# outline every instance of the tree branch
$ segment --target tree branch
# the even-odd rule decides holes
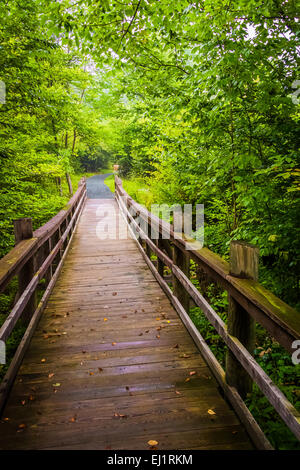
[[[120,42],[119,46],[117,50],[119,50],[120,47],[124,38],[129,31],[135,19],[140,6],[142,0],[139,0],[133,16],[131,19],[130,23],[129,23],[128,27],[123,34],[121,39]]]

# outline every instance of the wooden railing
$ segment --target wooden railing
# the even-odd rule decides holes
[[[212,371],[222,389],[246,428],[255,445],[263,450],[272,448],[270,444],[243,401],[246,394],[251,391],[254,381],[296,437],[300,440],[300,414],[254,359],[252,355],[255,337],[255,322],[260,323],[288,352],[292,352],[292,342],[300,337],[300,314],[282,301],[257,282],[258,254],[256,247],[238,241],[231,244],[231,262],[229,263],[194,240],[188,239],[182,233],[175,233],[172,226],[151,213],[132,199],[123,188],[121,179],[115,176],[115,196],[118,204],[131,229],[132,235],[137,239],[139,248],[146,262],[161,286],[166,293]],[[228,292],[229,298],[228,324],[226,325],[189,278],[190,259],[211,279]],[[188,314],[190,298],[200,309],[219,334],[227,346],[226,371],[222,368]],[[164,266],[168,267],[172,274],[172,289],[164,278]],[[150,235],[152,229],[157,233],[156,240],[151,240]],[[157,258],[156,262],[151,261],[152,252]]]
[[[18,291],[13,308],[4,322],[0,330],[0,340],[7,341],[19,319],[26,327],[26,331],[9,366],[8,370],[0,386],[0,415],[3,410],[8,394],[36,326],[43,311],[47,300],[53,288],[61,268],[86,199],[86,181],[82,179],[75,194],[69,201],[65,209],[61,211],[44,225],[33,232],[31,218],[25,218],[14,221],[15,241],[16,245],[9,253],[0,260],[0,292],[3,292],[11,280],[16,276],[18,277]],[[42,279],[44,279],[44,291],[40,301],[38,302],[37,290]]]

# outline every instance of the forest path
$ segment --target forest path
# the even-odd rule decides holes
[[[87,197],[90,199],[112,199],[114,198],[114,194],[112,193],[108,187],[104,182],[105,178],[113,174],[114,173],[106,173],[108,174],[103,174],[95,175],[91,177],[86,180],[87,193]]]

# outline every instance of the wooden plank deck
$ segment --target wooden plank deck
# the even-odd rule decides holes
[[[0,424],[0,449],[149,449],[148,440],[158,440],[158,449],[251,449],[252,445],[234,412],[220,395],[216,382],[174,309],[151,273],[132,239],[100,240],[96,234],[96,224],[104,218],[100,213],[105,204],[110,213],[109,222],[119,221],[120,234],[124,235],[127,229],[114,201],[93,199],[87,201],[63,268],[18,374]]]

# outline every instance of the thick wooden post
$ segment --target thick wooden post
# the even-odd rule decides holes
[[[44,244],[44,260],[47,258],[51,251],[51,238],[49,238]],[[45,274],[45,278],[46,284],[47,286],[51,280],[52,276],[52,265],[51,263],[48,269]]]
[[[184,251],[179,248],[174,244],[173,247],[173,261],[184,273],[188,278],[190,271],[190,257],[188,252]],[[184,288],[178,279],[177,279],[173,273],[172,279],[174,294],[178,299],[188,314],[189,310],[189,295]]]
[[[28,239],[33,237],[32,220],[31,218],[21,218],[14,221],[14,228],[15,244],[18,244],[21,240]],[[20,297],[29,283],[33,277],[35,273],[35,267],[34,256],[23,266],[18,275],[18,298]],[[35,291],[27,303],[27,304],[23,312],[22,318],[26,324],[29,321],[37,306],[37,296]]]
[[[230,247],[230,275],[242,278],[252,279],[258,281],[258,270],[259,248],[242,241],[232,241]],[[255,345],[255,320],[229,295],[228,329],[228,333],[233,336],[237,337],[252,355]],[[226,360],[226,380],[228,384],[235,387],[243,399],[252,391],[252,380],[232,353],[228,349]]]
[[[59,229],[57,229],[53,234],[50,239],[51,247],[51,249],[53,249],[59,241],[60,237]],[[54,259],[51,265],[52,271],[52,275],[54,274],[59,263],[61,258],[61,250],[59,250]]]

